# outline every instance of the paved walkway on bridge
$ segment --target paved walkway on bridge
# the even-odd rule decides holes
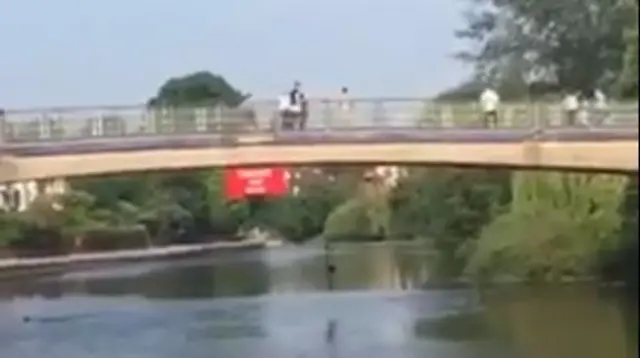
[[[384,130],[372,128],[349,129],[337,131],[313,130],[274,133],[270,132],[235,135],[207,134],[157,135],[130,137],[99,138],[57,141],[18,143],[6,143],[1,150],[5,154],[23,156],[39,156],[124,151],[203,148],[261,145],[348,144],[416,143],[514,143],[534,138],[545,141],[593,141],[638,140],[638,128],[622,128],[608,127],[606,128],[554,128],[536,131],[529,128],[515,129],[453,129],[385,128]]]

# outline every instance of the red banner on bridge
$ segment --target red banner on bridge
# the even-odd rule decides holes
[[[269,168],[229,168],[225,169],[224,177],[225,183],[225,194],[228,200],[236,200],[251,196],[281,196],[286,194],[289,187],[288,170],[281,167],[273,167]]]

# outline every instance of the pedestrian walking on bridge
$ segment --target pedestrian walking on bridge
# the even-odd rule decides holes
[[[566,91],[562,104],[564,114],[564,125],[571,127],[576,125],[578,115],[580,108],[580,102],[578,94],[572,91]]]
[[[483,123],[485,128],[498,128],[498,111],[500,103],[500,97],[498,93],[491,88],[487,87],[480,95],[480,104],[482,111],[483,118]]]

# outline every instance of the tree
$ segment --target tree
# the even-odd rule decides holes
[[[189,133],[203,130],[233,132],[239,129],[253,128],[257,126],[255,113],[251,107],[239,108],[250,96],[241,92],[228,83],[223,77],[209,72],[201,71],[179,77],[171,78],[162,85],[155,96],[148,101],[148,107],[156,109],[153,118],[155,132],[184,133]]]
[[[638,96],[638,2],[633,0],[626,0],[625,5],[630,13],[632,13],[634,17],[626,29],[624,36],[626,44],[626,48],[624,56],[623,68],[618,81],[618,90],[620,95],[625,98],[632,98],[637,100]]]
[[[151,106],[163,106],[167,107],[180,106],[214,106],[220,104],[230,107],[237,107],[250,97],[250,95],[242,93],[227,82],[222,76],[203,71],[199,71],[194,73],[179,77],[172,78],[166,81],[159,89],[155,97],[151,98],[147,103]]]
[[[565,88],[584,90],[597,87],[608,89],[615,83],[620,72],[625,45],[623,33],[632,20],[626,7],[622,6],[619,0],[473,0],[473,7],[467,14],[467,27],[457,33],[459,37],[469,40],[478,45],[475,49],[462,53],[460,57],[477,65],[478,73],[488,80],[499,80],[515,62],[526,82],[553,81]]]
[[[617,233],[622,222],[618,210],[623,201],[627,178],[623,176],[576,174],[522,172],[514,177],[513,196],[509,211],[484,228],[471,257],[467,268],[469,273],[482,277],[510,276],[519,278],[552,280],[570,276],[582,276],[592,274],[597,269],[598,255],[605,250],[610,251],[618,247]]]
[[[323,237],[328,240],[344,240],[348,241],[365,240],[369,240],[377,235],[371,229],[373,225],[372,218],[368,215],[367,208],[362,201],[354,198],[337,207],[330,213],[325,222],[324,226]]]
[[[618,211],[622,221],[618,236],[619,240],[615,245],[603,248],[600,258],[599,272],[604,279],[623,279],[635,285],[637,291],[638,277],[639,247],[638,238],[638,177],[629,178],[625,189],[624,200]]]
[[[204,197],[205,203],[204,203],[207,213],[210,232],[219,235],[235,235],[248,218],[249,214],[249,207],[246,202],[230,202],[225,198],[223,176],[222,171],[218,170],[213,170],[205,173],[201,178],[206,188],[206,193]]]
[[[19,213],[14,213],[0,212],[0,249],[10,248],[24,238],[24,234],[30,226],[29,223],[24,216]]]
[[[253,225],[266,227],[275,231],[289,240],[295,242],[302,242],[313,238],[323,233],[325,222],[335,208],[351,195],[353,183],[352,173],[340,173],[342,170],[315,170],[308,168],[303,169],[299,168],[297,172],[301,176],[291,181],[292,191],[283,198],[277,198],[260,201],[255,210],[251,219]],[[298,189],[294,193],[293,185]]]
[[[328,215],[324,225],[323,237],[330,240],[375,240],[388,239],[391,233],[390,228],[391,210],[389,204],[389,189],[379,177],[367,175],[364,180],[362,175],[359,175],[360,181],[356,187],[355,194],[338,206]]]
[[[421,238],[429,243],[434,249],[440,253],[444,263],[457,274],[464,262],[464,253],[486,225],[492,220],[510,200],[510,176],[508,172],[489,170],[427,169],[413,169],[391,194],[392,222],[392,235],[407,238]]]

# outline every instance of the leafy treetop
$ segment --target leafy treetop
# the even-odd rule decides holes
[[[237,107],[251,96],[243,93],[228,83],[222,76],[203,71],[200,71],[183,76],[171,78],[162,85],[155,96],[149,100],[148,106],[188,106],[211,105],[217,105],[221,104],[230,107]]]

